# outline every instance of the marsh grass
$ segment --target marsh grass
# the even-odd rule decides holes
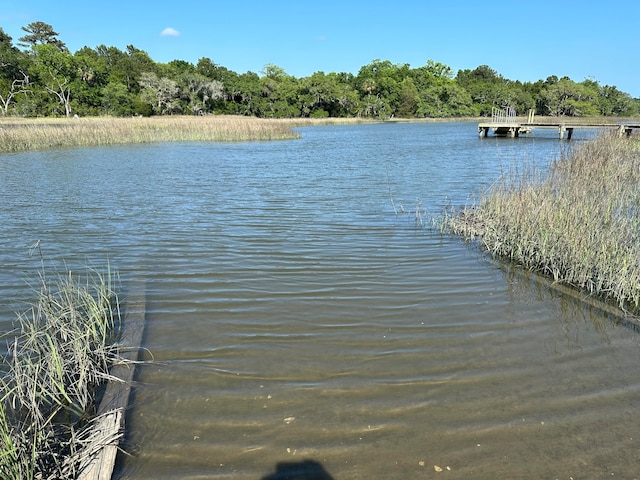
[[[109,369],[117,355],[117,338],[120,316],[118,299],[113,289],[114,276],[108,269],[105,275],[89,270],[85,276],[67,274],[51,284],[42,273],[37,302],[25,313],[18,315],[16,331],[6,336],[9,346],[4,368],[4,375],[0,381],[0,479],[43,479],[76,478],[78,469],[87,453],[83,447],[90,442],[98,386],[110,379]]]
[[[300,137],[291,127],[294,123],[288,120],[268,119],[234,116],[167,116],[146,118],[110,118],[106,117],[59,119],[23,119],[9,118],[0,121],[0,151],[5,153],[71,147],[95,146],[138,143],[188,141],[239,141],[291,139]]]
[[[483,248],[496,257],[506,258],[551,278],[556,281],[614,301],[623,309],[629,309],[637,313],[640,306],[640,144],[637,139],[621,139],[610,134],[579,145],[554,161],[544,176],[531,165],[520,166],[504,173],[497,183],[474,204],[459,211],[452,210],[446,213],[441,225],[443,229],[470,239],[478,239]]]

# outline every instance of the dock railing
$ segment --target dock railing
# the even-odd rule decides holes
[[[517,123],[516,113],[515,109],[511,107],[507,107],[502,109],[496,107],[492,107],[492,123],[497,123],[506,124]]]
[[[534,121],[535,112],[533,109],[529,109],[528,114],[527,122],[528,124],[532,124]]]

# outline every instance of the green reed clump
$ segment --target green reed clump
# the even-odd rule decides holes
[[[593,294],[614,299],[621,308],[632,308],[637,311],[640,304],[640,143],[635,139],[618,138],[614,136],[603,136],[580,145],[554,161],[545,175],[541,175],[531,166],[505,173],[493,187],[481,197],[478,204],[445,214],[442,225],[444,229],[469,239],[477,238],[492,255],[506,258],[549,276],[556,281],[568,284]]]
[[[117,355],[116,341],[119,328],[119,303],[112,286],[113,279],[109,270],[105,276],[91,271],[82,279],[70,273],[50,285],[43,273],[37,301],[28,312],[18,316],[18,327],[12,339],[6,336],[10,350],[4,361],[4,375],[0,380],[0,479],[45,479],[74,478],[85,454],[82,447],[87,445],[95,409],[97,387],[109,379],[109,369]]]

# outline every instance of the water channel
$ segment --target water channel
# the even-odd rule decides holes
[[[308,472],[299,478],[328,480],[442,478],[456,479],[631,478],[639,472],[640,336],[603,313],[560,292],[535,276],[485,256],[473,246],[428,228],[429,219],[448,205],[464,205],[514,165],[535,163],[540,168],[571,146],[551,133],[516,139],[478,138],[475,123],[384,124],[302,128],[300,140],[222,144],[184,143],[61,150],[0,156],[0,329],[9,331],[15,312],[34,296],[29,283],[36,279],[41,260],[29,248],[39,240],[45,264],[53,268],[102,267],[108,261],[126,285],[131,278],[147,279],[146,353],[128,420],[127,450],[131,455],[119,463],[115,479],[288,479],[297,468]]]

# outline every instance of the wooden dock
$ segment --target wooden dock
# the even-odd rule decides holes
[[[640,131],[640,124],[613,123],[609,124],[580,123],[576,122],[568,122],[564,119],[558,122],[535,122],[533,111],[529,112],[526,122],[519,121],[515,115],[515,110],[511,108],[501,109],[494,108],[492,114],[492,118],[490,122],[482,122],[478,124],[478,134],[480,138],[487,137],[491,130],[495,136],[504,136],[513,138],[517,138],[522,134],[529,134],[535,129],[554,129],[558,131],[559,139],[564,139],[566,134],[567,141],[571,139],[574,131],[578,129],[589,130],[606,130],[617,132],[620,137],[629,136],[635,131]]]
[[[604,130],[617,131],[619,136],[630,136],[634,130],[639,131],[640,125],[620,124],[598,124],[576,123],[566,123],[562,122],[554,123],[530,123],[526,122],[520,123],[516,122],[502,123],[494,122],[478,123],[478,135],[482,138],[488,136],[490,130],[495,135],[516,138],[523,134],[529,134],[535,129],[554,129],[558,131],[559,139],[564,139],[566,134],[567,141],[571,139],[574,131],[578,129],[589,130]]]

